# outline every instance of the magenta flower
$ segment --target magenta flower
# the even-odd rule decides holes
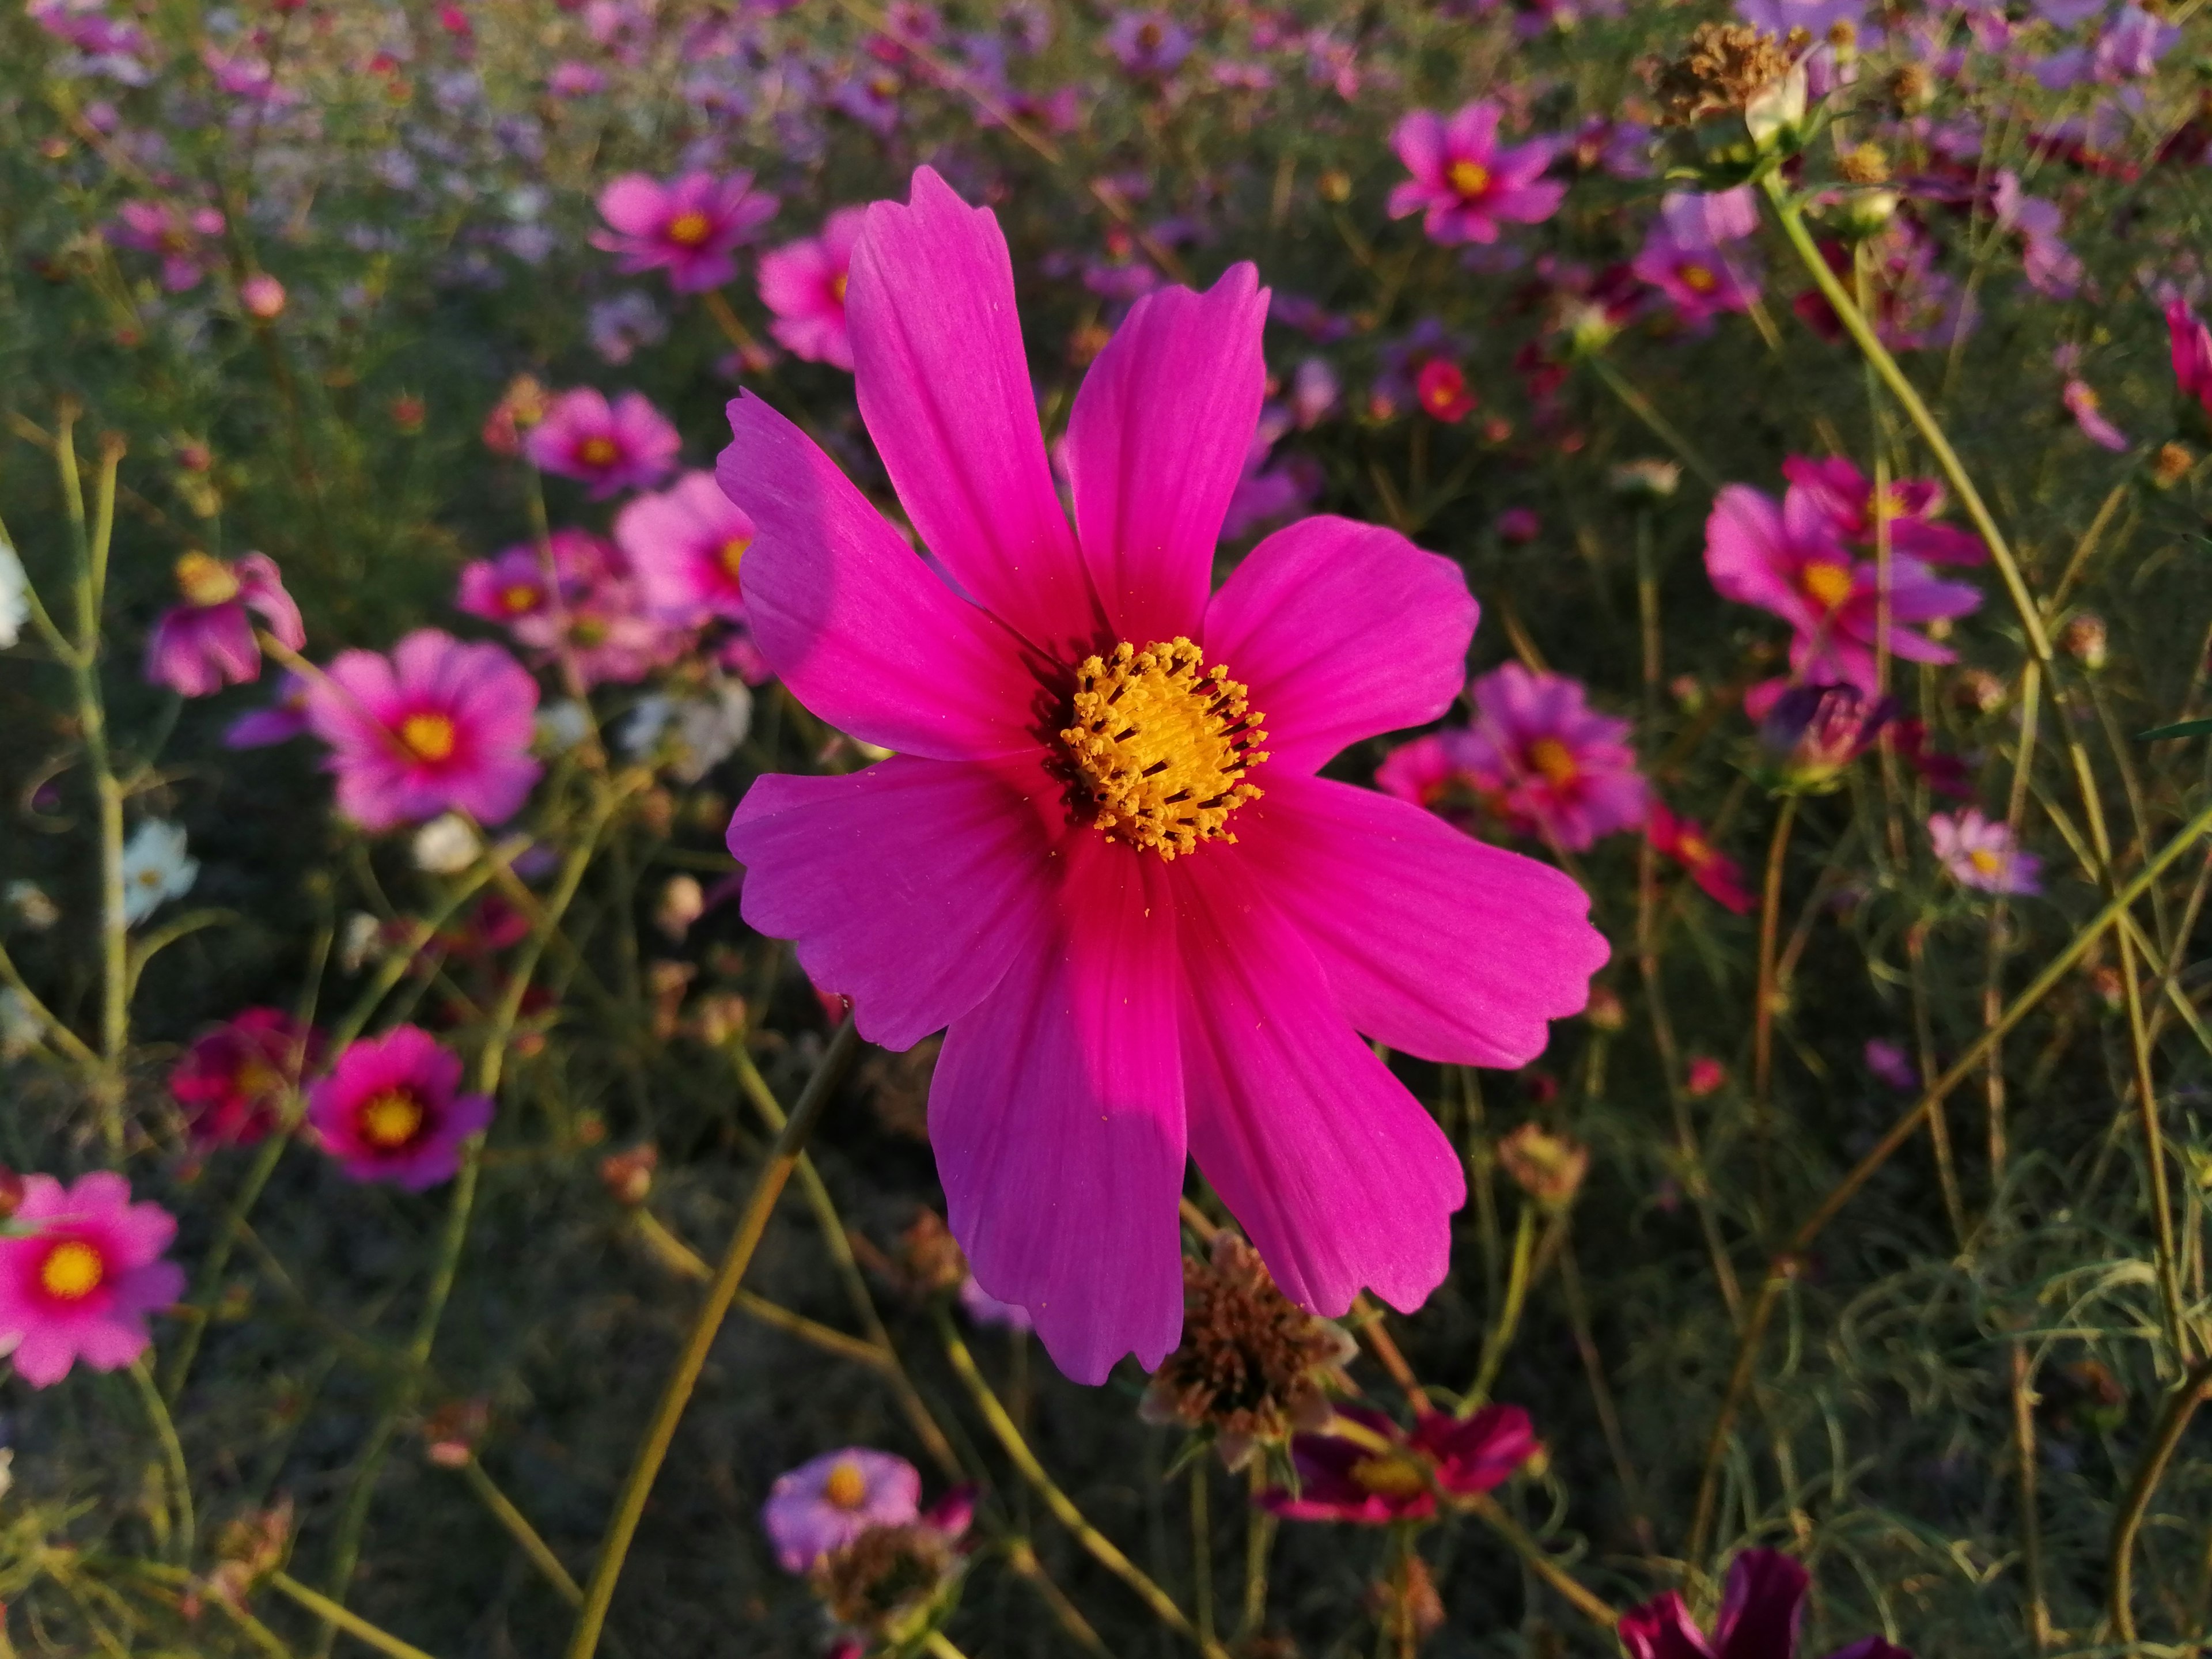
[[[684,474],[665,493],[641,496],[628,504],[615,521],[615,540],[629,559],[647,610],[671,624],[693,627],[713,617],[742,622],[744,613],[738,568],[756,534],[752,520],[724,494],[710,473],[697,471]]]
[[[611,402],[595,388],[578,388],[556,396],[544,418],[528,433],[524,447],[530,461],[543,471],[585,482],[593,500],[605,499],[626,489],[641,489],[658,484],[672,468],[682,441],[675,428],[641,393],[627,392]]]
[[[1669,1591],[1624,1613],[1617,1632],[1630,1659],[1794,1659],[1808,1575],[1801,1565],[1773,1550],[1753,1549],[1740,1553],[1731,1565],[1716,1626],[1710,1639],[1697,1627],[1678,1593]],[[1836,1651],[1829,1659],[1911,1659],[1911,1654],[1879,1638],[1869,1637]]]
[[[1716,589],[1728,599],[1762,608],[1783,618],[1794,630],[1790,661],[1801,678],[1830,683],[1846,682],[1871,696],[1878,690],[1875,643],[1880,610],[1878,564],[1856,558],[1843,542],[1831,517],[1808,493],[1793,486],[1782,502],[1746,485],[1728,485],[1720,491],[1707,524],[1706,568]],[[1910,624],[1966,615],[1978,607],[1982,595],[1972,586],[1940,580],[1923,562],[1899,551],[1890,561],[1888,650],[1896,657],[1911,661],[1948,663],[1955,653],[1915,631]]]
[[[1469,684],[1476,714],[1469,730],[1469,757],[1510,826],[1520,833],[1545,836],[1567,850],[1584,850],[1599,836],[1641,825],[1649,805],[1649,787],[1626,740],[1631,722],[1589,710],[1583,684],[1565,676],[1533,673],[1517,663],[1509,663]]]
[[[1035,1323],[1027,1309],[1015,1304],[1002,1303],[982,1290],[971,1275],[963,1279],[957,1295],[963,1310],[975,1324],[1025,1333],[1035,1330]]]
[[[6,1236],[0,1236],[0,1348],[11,1348],[14,1370],[35,1389],[60,1381],[80,1358],[94,1370],[112,1371],[133,1363],[151,1344],[146,1316],[179,1300],[186,1285],[181,1267],[162,1258],[177,1226],[170,1213],[153,1202],[132,1204],[127,1182],[118,1174],[96,1170],[66,1188],[49,1175],[24,1176],[23,1193]]]
[[[307,683],[296,674],[288,670],[279,680],[277,696],[270,706],[242,715],[226,730],[222,740],[226,746],[235,749],[270,746],[304,734],[308,729],[306,710]]]
[[[168,1088],[183,1112],[187,1139],[197,1150],[253,1145],[280,1121],[287,1095],[302,1073],[319,1064],[322,1035],[274,1007],[252,1007],[193,1041],[170,1072]]]
[[[1730,256],[1712,242],[1683,240],[1662,227],[1656,227],[1630,265],[1635,276],[1661,290],[1686,325],[1699,325],[1723,312],[1747,312],[1759,294],[1758,285],[1739,275]]]
[[[1956,816],[1937,812],[1929,817],[1928,826],[1932,848],[1939,862],[1962,885],[1988,893],[2039,894],[2039,857],[2019,848],[2008,823],[1986,819],[1978,808],[1967,807]]]
[[[1931,564],[1977,565],[1988,560],[1988,549],[1977,532],[1940,521],[1945,501],[1942,486],[1933,479],[1901,479],[1890,483],[1886,526],[1893,550]],[[1824,459],[1794,455],[1784,459],[1782,470],[1792,490],[1803,492],[1845,540],[1870,550],[1876,541],[1876,501],[1871,483],[1848,457],[1832,457]]]
[[[1401,119],[1393,135],[1393,146],[1413,177],[1394,188],[1388,206],[1392,218],[1423,212],[1427,237],[1441,244],[1490,243],[1498,240],[1500,220],[1536,224],[1556,212],[1565,195],[1565,185],[1538,181],[1554,157],[1555,145],[1541,139],[1518,145],[1501,144],[1496,137],[1504,106],[1486,99],[1467,106],[1448,118],[1426,110],[1414,110]]]
[[[1427,1059],[1517,1066],[1545,1047],[1547,1021],[1579,1009],[1606,951],[1578,888],[1557,871],[1463,837],[1407,804],[1315,775],[1347,743],[1437,719],[1456,694],[1476,611],[1460,568],[1387,530],[1316,516],[1265,538],[1208,599],[1218,532],[1262,404],[1265,294],[1241,265],[1205,295],[1167,287],[1139,301],[1088,371],[1066,432],[1076,526],[1062,513],[1040,433],[1005,242],[995,221],[921,168],[909,205],[875,204],[854,256],[851,319],[859,406],[905,510],[942,577],[800,432],[754,397],[736,400],[718,477],[760,530],[744,565],[747,611],[762,653],[804,703],[845,733],[901,752],[863,773],[757,781],[730,826],[750,926],[789,939],[815,982],[852,998],[862,1035],[896,1049],[950,1026],[933,1078],[929,1120],[953,1230],[987,1292],[1028,1308],[1062,1370],[1095,1382],[1130,1348],[1154,1366],[1177,1341],[1183,1303],[1176,1206],[1190,1152],[1299,1304],[1339,1315],[1364,1283],[1400,1308],[1417,1306],[1446,1270],[1449,1215],[1465,1199],[1460,1163],[1431,1118],[1354,1032]]]
[[[463,642],[440,630],[421,629],[401,639],[389,658],[362,649],[342,653],[307,696],[309,729],[333,749],[325,766],[337,775],[338,808],[366,830],[383,830],[458,807],[486,825],[502,823],[520,808],[540,772],[530,752],[538,690],[533,678],[497,644]]]
[[[535,546],[520,545],[506,549],[493,559],[471,561],[461,569],[455,604],[462,612],[520,630],[533,618],[548,619],[548,637],[555,596],[543,556]]]
[[[618,269],[626,276],[665,268],[672,288],[678,293],[694,293],[721,287],[736,275],[732,252],[777,210],[777,198],[755,189],[752,173],[741,170],[720,179],[705,172],[690,173],[664,185],[643,174],[624,174],[608,183],[598,199],[599,210],[611,228],[591,236],[594,246],[618,254]]]
[[[2169,302],[2165,313],[2169,330],[2172,362],[2178,391],[2185,397],[2195,398],[2209,414],[2212,414],[2212,331],[2196,315],[2185,300],[2177,295]]]
[[[1362,1407],[1338,1407],[1331,1431],[1293,1435],[1291,1455],[1298,1476],[1297,1492],[1270,1491],[1259,1500],[1269,1511],[1285,1518],[1373,1524],[1428,1518],[1437,1513],[1439,1500],[1484,1493],[1504,1483],[1539,1448],[1528,1414],[1517,1406],[1492,1404],[1462,1419],[1443,1413],[1423,1413],[1409,1433],[1381,1412]]]
[[[781,1567],[793,1574],[804,1573],[822,1558],[873,1527],[902,1525],[915,1521],[920,1511],[921,1474],[906,1459],[868,1448],[854,1447],[823,1454],[777,1478],[762,1510],[762,1521]]]
[[[182,602],[164,612],[149,635],[145,663],[146,679],[187,696],[208,696],[228,684],[250,683],[258,678],[262,656],[249,611],[260,616],[273,637],[295,652],[305,646],[305,631],[298,608],[284,588],[275,562],[257,551],[228,563],[197,550],[179,558],[174,573]]]
[[[409,1191],[420,1191],[450,1179],[458,1171],[463,1142],[487,1128],[494,1115],[494,1102],[486,1095],[460,1092],[463,1061],[418,1026],[401,1025],[379,1037],[356,1041],[341,1054],[330,1073],[311,1087],[307,1118],[321,1145],[351,1181],[390,1182]]]
[[[1714,848],[1698,820],[1678,817],[1655,798],[1650,804],[1644,828],[1646,836],[1654,850],[1678,863],[1706,895],[1737,915],[1747,913],[1757,901],[1743,884],[1741,869],[1735,860]]]
[[[1471,833],[1475,829],[1485,806],[1494,804],[1496,781],[1487,764],[1490,750],[1464,728],[1450,727],[1415,738],[1390,750],[1376,770],[1375,783],[1384,793],[1410,802]]]
[[[849,265],[866,218],[866,208],[848,207],[832,213],[817,235],[784,245],[761,256],[757,268],[762,301],[776,317],[769,326],[773,337],[799,357],[851,371],[854,357],[848,328],[847,296]]]
[[[218,258],[217,250],[210,245],[226,232],[226,219],[219,210],[207,207],[189,210],[174,203],[135,200],[124,203],[118,210],[117,222],[106,231],[106,239],[116,246],[158,254],[161,259],[161,286],[169,292],[183,292],[196,286]]]
[[[2125,452],[2130,447],[2129,438],[2102,412],[2100,397],[2087,383],[2078,377],[2068,378],[2062,390],[2061,401],[2082,433],[2093,441],[2114,453]]]

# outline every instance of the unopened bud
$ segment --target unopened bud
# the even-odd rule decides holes
[[[2167,441],[2153,456],[2150,468],[2154,482],[2160,489],[2169,489],[2188,476],[2195,464],[2196,458],[2186,447],[2177,441]]]
[[[1717,1060],[1703,1055],[1694,1057],[1689,1061],[1686,1081],[1686,1091],[1692,1099],[1704,1098],[1717,1091],[1726,1083],[1726,1070]]]
[[[1497,1148],[1498,1164],[1526,1194],[1547,1208],[1560,1209],[1571,1202],[1588,1170],[1588,1149],[1565,1137],[1551,1133],[1531,1121],[1520,1126],[1500,1140]]]
[[[1322,172],[1316,188],[1322,199],[1333,204],[1340,204],[1349,200],[1352,192],[1352,183],[1349,174],[1344,169],[1333,167]]]
[[[627,1151],[606,1154],[599,1162],[599,1173],[602,1184],[617,1204],[633,1208],[643,1204],[650,1194],[658,1160],[657,1146],[649,1142]]]
[[[2101,618],[2093,614],[2082,613],[2073,617],[2061,632],[2059,643],[2062,649],[2093,672],[2101,670],[2107,661],[2109,647],[2106,626]]]
[[[1970,669],[1961,672],[1954,682],[1951,695],[1954,705],[1965,711],[1979,714],[1988,714],[2004,706],[2008,694],[2004,682],[1996,675],[1985,670]]]
[[[287,301],[286,291],[279,281],[266,273],[256,273],[240,283],[239,293],[241,305],[250,316],[263,321],[272,320],[284,311]]]
[[[1584,1016],[1593,1027],[1601,1031],[1617,1032],[1625,1027],[1626,1018],[1625,1007],[1620,997],[1607,987],[1594,986],[1590,990]]]

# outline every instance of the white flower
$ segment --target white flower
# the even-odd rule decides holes
[[[4,890],[4,902],[24,926],[34,931],[42,932],[52,927],[60,918],[61,911],[52,899],[37,883],[26,879],[16,879],[8,883]]]
[[[35,1016],[28,1001],[12,987],[0,988],[0,1061],[18,1060],[37,1045],[43,1034],[43,1023]]]
[[[743,743],[749,732],[752,712],[751,693],[742,682],[732,680],[718,684],[703,696],[679,700],[656,694],[641,698],[621,727],[620,740],[624,754],[635,760],[650,756],[674,730],[668,769],[672,775],[684,783],[696,783]]]
[[[342,970],[349,975],[358,973],[366,963],[380,936],[380,924],[378,918],[370,913],[356,911],[348,916],[339,934],[338,957]]]
[[[22,624],[29,617],[27,575],[14,548],[4,538],[0,538],[0,648],[10,647],[18,642]]]
[[[685,873],[671,878],[664,887],[653,915],[654,924],[673,941],[680,943],[693,923],[705,912],[703,887],[696,878]]]
[[[452,875],[466,869],[476,860],[481,844],[474,830],[465,819],[455,813],[447,812],[421,826],[412,841],[413,859],[419,868],[432,874]]]
[[[538,747],[553,752],[562,752],[581,744],[590,730],[587,712],[581,703],[573,699],[565,699],[541,708],[537,715],[535,737]]]
[[[199,861],[186,856],[186,834],[181,826],[167,821],[149,818],[142,823],[124,849],[122,860],[125,925],[139,924],[166,902],[185,896],[194,885],[200,869]]]

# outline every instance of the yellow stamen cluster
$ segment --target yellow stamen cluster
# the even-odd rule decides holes
[[[450,758],[456,746],[457,734],[453,721],[443,714],[422,712],[407,715],[401,722],[398,735],[402,744],[419,760],[434,763]]]
[[[1852,593],[1854,575],[1847,564],[1828,561],[1814,561],[1803,566],[1799,573],[1800,585],[1807,594],[1826,610],[1832,610],[1842,605]]]
[[[195,607],[207,608],[227,603],[237,598],[241,586],[228,565],[204,551],[195,550],[180,556],[174,567],[174,575],[180,595]]]
[[[840,1461],[830,1469],[823,1483],[823,1494],[829,1503],[838,1509],[851,1510],[860,1508],[868,1495],[866,1474],[858,1464],[850,1461]]]
[[[362,1103],[356,1115],[356,1129],[363,1140],[375,1148],[388,1151],[404,1146],[416,1137],[422,1126],[426,1112],[420,1100],[408,1089],[392,1089],[377,1092]]]
[[[1123,641],[1106,657],[1093,655],[1079,665],[1070,724],[1060,738],[1087,786],[1095,812],[1091,822],[1109,838],[1151,849],[1170,860],[1211,839],[1236,840],[1226,826],[1231,812],[1261,792],[1242,779],[1250,769],[1267,759],[1261,715],[1249,708],[1246,685],[1230,680],[1225,665],[1206,666],[1200,647],[1182,636],[1139,647]]]
[[[1527,752],[1527,764],[1554,787],[1562,787],[1574,781],[1580,770],[1572,750],[1565,742],[1555,737],[1542,737],[1529,744]]]
[[[1389,1498],[1409,1499],[1429,1489],[1428,1475],[1422,1464],[1409,1455],[1395,1453],[1361,1458],[1352,1465],[1348,1472],[1352,1480],[1364,1491]]]
[[[596,435],[586,438],[576,447],[576,459],[584,465],[597,468],[612,466],[620,457],[621,450],[612,439],[604,436]]]
[[[684,247],[698,247],[707,241],[712,231],[712,223],[705,214],[694,210],[679,215],[668,223],[665,234],[669,240]]]
[[[752,538],[747,536],[735,536],[724,542],[718,550],[717,557],[722,569],[732,580],[739,578],[742,560],[748,550]]]
[[[1718,276],[1709,266],[1697,263],[1690,263],[1680,267],[1677,274],[1683,285],[1695,294],[1705,295],[1713,293],[1718,288]]]
[[[1447,170],[1447,179],[1453,190],[1463,197],[1473,198],[1480,195],[1487,189],[1491,180],[1490,170],[1480,162],[1463,159],[1452,163]]]
[[[49,1294],[63,1300],[80,1300],[97,1289],[106,1276],[106,1262],[100,1249],[82,1240],[67,1240],[55,1245],[46,1255],[40,1268],[40,1285]]]

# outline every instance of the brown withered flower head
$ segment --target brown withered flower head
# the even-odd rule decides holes
[[[1708,22],[1695,30],[1684,55],[1661,69],[1653,88],[1661,104],[1662,125],[1688,127],[1716,116],[1744,112],[1759,95],[1788,78],[1810,40],[1803,29],[1796,27],[1784,40],[1747,25]]]
[[[969,1270],[964,1255],[940,1216],[925,1206],[901,1236],[897,1264],[907,1290],[919,1298],[956,1291],[967,1278]]]
[[[927,1607],[956,1572],[960,1559],[955,1541],[944,1529],[922,1522],[872,1528],[817,1561],[809,1574],[813,1587],[839,1626],[869,1633],[888,1632]]]
[[[1215,1236],[1207,1260],[1183,1259],[1186,1304],[1182,1340],[1152,1378],[1140,1411],[1146,1420],[1212,1430],[1224,1460],[1232,1468],[1243,1467],[1257,1444],[1284,1443],[1294,1431],[1319,1429],[1330,1416],[1329,1391],[1349,1389],[1340,1369],[1357,1347],[1345,1330],[1297,1307],[1277,1287],[1255,1249],[1226,1230]]]
[[[181,1605],[187,1619],[198,1618],[204,1595],[211,1595],[234,1609],[242,1609],[254,1587],[282,1566],[289,1548],[295,1510],[291,1498],[283,1496],[268,1509],[251,1511],[230,1520],[220,1531],[216,1542],[216,1565],[184,1595]]]
[[[1567,1137],[1549,1133],[1533,1121],[1522,1124],[1502,1139],[1496,1148],[1499,1164],[1521,1189],[1547,1209],[1560,1209],[1571,1202],[1588,1170],[1589,1153],[1584,1146]]]

